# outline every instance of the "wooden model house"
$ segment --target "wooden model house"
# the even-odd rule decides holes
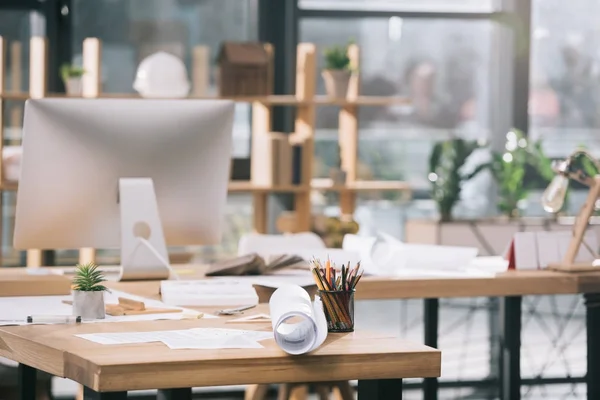
[[[264,44],[255,42],[225,42],[222,46],[218,57],[219,69],[219,87],[220,95],[224,97],[243,96],[263,96],[271,94],[270,85],[270,56]]]

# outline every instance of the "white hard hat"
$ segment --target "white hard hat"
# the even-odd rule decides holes
[[[190,89],[186,68],[182,60],[172,54],[160,51],[147,57],[139,64],[134,82],[133,87],[142,97],[155,98],[165,97],[174,98],[186,97]]]

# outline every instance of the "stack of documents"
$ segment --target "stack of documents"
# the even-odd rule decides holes
[[[76,335],[76,336],[102,345],[135,344],[144,343],[161,342],[171,349],[244,349],[263,348],[264,346],[258,343],[264,340],[273,338],[273,332],[228,329],[218,328],[196,328],[192,329],[164,331],[140,332],[129,332],[86,334]]]

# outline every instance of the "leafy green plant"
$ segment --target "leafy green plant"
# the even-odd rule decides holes
[[[490,164],[490,169],[498,185],[499,197],[498,208],[501,213],[511,218],[520,216],[520,204],[526,198],[534,183],[533,179],[526,179],[527,172],[531,171],[536,174],[547,184],[554,176],[550,159],[544,154],[540,140],[534,142],[527,140],[521,131],[513,129],[506,136],[505,152],[492,152],[492,160]]]
[[[487,167],[487,163],[478,165],[469,173],[465,173],[462,171],[467,160],[471,156],[474,151],[483,147],[476,141],[470,141],[458,138],[454,138],[448,140],[437,142],[434,146],[429,159],[429,179],[432,185],[432,197],[436,201],[442,221],[450,221],[452,218],[452,209],[459,200],[463,183],[473,178],[480,172]]]
[[[75,276],[73,280],[74,290],[87,292],[96,291],[105,291],[108,289],[101,284],[106,281],[102,273],[97,269],[98,267],[93,263],[89,263],[85,264],[77,264],[76,269]]]
[[[348,45],[345,46],[335,46],[328,48],[324,50],[325,64],[326,65],[325,69],[332,70],[350,70],[350,60],[348,56]]]
[[[71,78],[76,78],[80,77],[84,75],[86,71],[81,67],[76,66],[68,64],[63,64],[60,69],[60,74],[63,81],[66,81]]]

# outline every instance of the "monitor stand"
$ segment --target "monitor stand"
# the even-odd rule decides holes
[[[152,179],[148,178],[120,178],[119,183],[119,199],[121,223],[121,272],[118,281],[133,280],[165,280],[169,278],[171,272],[166,243],[159,213],[156,196]]]

